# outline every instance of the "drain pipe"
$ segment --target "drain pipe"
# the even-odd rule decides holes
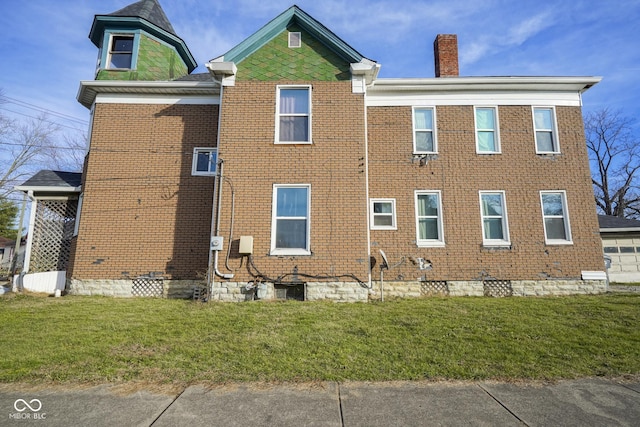
[[[213,196],[212,205],[212,219],[210,231],[210,238],[209,243],[211,244],[214,236],[219,236],[220,224],[220,215],[222,198],[223,166],[224,161],[218,157],[218,162],[216,168],[218,172],[215,176],[217,180],[217,187],[214,188],[217,192],[217,201],[215,193]],[[210,246],[209,251],[207,275],[207,288],[209,291],[209,301],[211,301],[215,284],[215,275],[224,279],[230,279],[234,277],[234,274],[223,274],[219,272],[218,267],[219,250],[213,251]],[[220,84],[220,104],[218,114],[218,127],[216,149],[219,156],[220,153],[220,132],[222,120],[222,105],[224,85],[221,80],[216,79],[215,75],[212,75],[213,81]]]
[[[219,159],[218,168],[219,166],[219,174],[217,174],[218,182],[218,196],[216,206],[216,217],[215,236],[219,236],[220,230],[220,217],[222,198],[223,171],[224,167],[224,160]],[[214,250],[214,261],[213,268],[216,275],[224,279],[231,279],[235,276],[232,273],[228,274],[224,274],[219,272],[218,268],[219,254],[219,250]]]

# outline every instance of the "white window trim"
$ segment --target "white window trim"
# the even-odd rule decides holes
[[[371,198],[370,201],[370,230],[397,230],[396,213],[396,199],[392,198]],[[374,203],[391,203],[392,210],[391,214],[392,218],[392,226],[378,226],[374,225],[374,218],[376,215],[381,216],[387,216],[390,214],[374,214]]]
[[[136,33],[110,33],[107,47],[107,51],[105,69],[110,70],[135,70],[134,66],[135,62],[134,60],[136,43]],[[131,38],[132,40],[131,62],[129,68],[113,68],[110,66],[111,62],[113,42],[113,37],[124,37]]]
[[[478,106],[474,106],[474,126],[475,130],[476,150],[476,154],[482,155],[501,154],[501,143],[500,138],[498,108],[497,106],[488,106],[480,105]],[[479,129],[477,123],[477,109],[494,109],[494,129]],[[478,131],[493,131],[496,150],[492,151],[481,151],[479,146]]]
[[[217,172],[217,148],[213,147],[195,147],[193,151],[192,168],[192,176],[215,176]],[[216,152],[216,168],[212,171],[197,171],[197,161],[199,152]]]
[[[312,85],[277,85],[276,96],[275,123],[275,136],[274,142],[275,144],[302,145],[309,145],[313,143],[312,128]],[[280,141],[280,93],[281,89],[308,89],[309,99],[308,112],[308,126],[309,126],[308,133],[308,141]],[[307,115],[298,115],[301,116],[307,116]]]
[[[560,154],[560,144],[558,131],[557,124],[557,119],[556,110],[554,106],[532,106],[532,114],[534,137],[536,154]],[[552,136],[554,144],[553,151],[540,151],[538,148],[537,134],[537,130],[535,122],[535,109],[546,109],[551,110],[552,114]],[[540,129],[543,130],[548,130],[546,129]]]
[[[302,45],[302,36],[301,32],[289,32],[288,35],[288,47],[291,48],[300,48]],[[295,37],[297,34],[297,43],[293,43],[296,41]]]
[[[271,240],[270,255],[275,256],[307,256],[311,255],[310,245],[311,225],[311,184],[273,184],[272,207]],[[307,223],[306,248],[275,248],[276,242],[277,210],[277,190],[280,188],[307,188],[307,215],[306,219]]]
[[[573,245],[572,237],[566,193],[566,190],[545,190],[540,192],[540,202],[544,234],[545,238],[545,244],[550,245]],[[547,233],[545,219],[547,217],[544,213],[543,196],[545,194],[561,194],[563,207],[563,216],[565,228],[566,240],[558,239],[547,239]]]
[[[481,226],[483,241],[483,246],[499,247],[510,246],[511,244],[508,223],[508,218],[506,198],[505,191],[501,190],[483,190],[479,192]],[[482,195],[493,195],[496,194],[501,194],[502,210],[503,214],[501,217],[504,239],[487,239],[484,232],[484,222],[485,216],[483,212]],[[487,218],[494,218],[497,216],[487,216]]]
[[[437,137],[437,133],[436,110],[435,106],[412,106],[412,130],[413,150],[413,154],[437,154],[438,150]],[[416,130],[429,130],[427,129],[416,129],[415,114],[415,110],[431,110],[432,114],[432,118],[433,128],[431,129],[433,142],[433,151],[418,151],[416,145]]]
[[[443,220],[442,203],[441,190],[415,190],[414,195],[415,215],[416,237],[416,243],[418,247],[445,247]],[[438,217],[437,219],[439,240],[434,240],[420,239],[419,233],[418,196],[421,195],[432,195],[437,193],[438,199]]]

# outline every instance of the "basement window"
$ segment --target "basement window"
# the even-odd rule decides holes
[[[288,47],[291,48],[300,48],[301,46],[301,33],[299,32],[289,32],[288,36]]]

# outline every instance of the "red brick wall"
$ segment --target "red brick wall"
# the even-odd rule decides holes
[[[188,279],[204,275],[207,267],[213,186],[213,177],[191,177],[192,153],[195,146],[215,147],[218,121],[218,106],[206,105],[174,105],[96,104],[90,154],[86,162],[84,176],[84,197],[78,235],[74,243],[74,258],[68,275],[75,279],[116,279],[159,271],[167,278]]]
[[[237,256],[237,240],[242,235],[254,236],[254,264],[264,275],[274,278],[293,271],[296,265],[300,273],[315,275],[333,275],[352,274],[366,282],[368,271],[368,265],[364,160],[364,95],[351,93],[351,82],[314,82],[312,89],[312,125],[313,145],[274,145],[276,89],[278,84],[293,84],[302,82],[272,82],[238,81],[234,87],[226,87],[223,94],[220,154],[225,163],[225,175],[232,182],[235,192],[234,244],[229,265],[236,273],[235,281],[246,281],[253,277],[247,273],[246,262]],[[270,256],[273,184],[311,184],[311,256],[280,257]],[[223,235],[228,236],[231,198],[230,185],[225,184],[221,227]],[[228,272],[224,265],[225,249],[220,263],[222,272]]]
[[[457,77],[459,74],[458,49],[457,42],[457,35],[453,34],[439,34],[434,42],[435,77]]]
[[[392,264],[408,257],[422,257],[432,261],[433,269],[426,278],[436,280],[471,280],[486,274],[500,279],[532,280],[550,277],[579,278],[582,270],[603,270],[603,262],[583,131],[580,107],[556,107],[561,155],[543,156],[535,154],[531,106],[499,106],[499,118],[502,154],[478,156],[475,144],[473,106],[438,106],[437,110],[438,156],[423,167],[416,161],[412,162],[412,107],[372,107],[368,109],[370,172],[370,198],[396,198],[398,231],[375,230],[371,232],[372,252],[380,260],[377,249],[384,249]],[[505,190],[512,249],[488,249],[483,246],[479,199],[479,190]],[[445,248],[417,248],[416,236],[414,190],[441,190]],[[573,243],[567,246],[545,245],[539,190],[566,190]],[[413,279],[424,274],[408,261],[384,275],[390,279],[401,276],[405,279]]]

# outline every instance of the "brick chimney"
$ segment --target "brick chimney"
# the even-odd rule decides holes
[[[457,35],[453,34],[438,34],[434,42],[435,73],[435,77],[459,77]]]

